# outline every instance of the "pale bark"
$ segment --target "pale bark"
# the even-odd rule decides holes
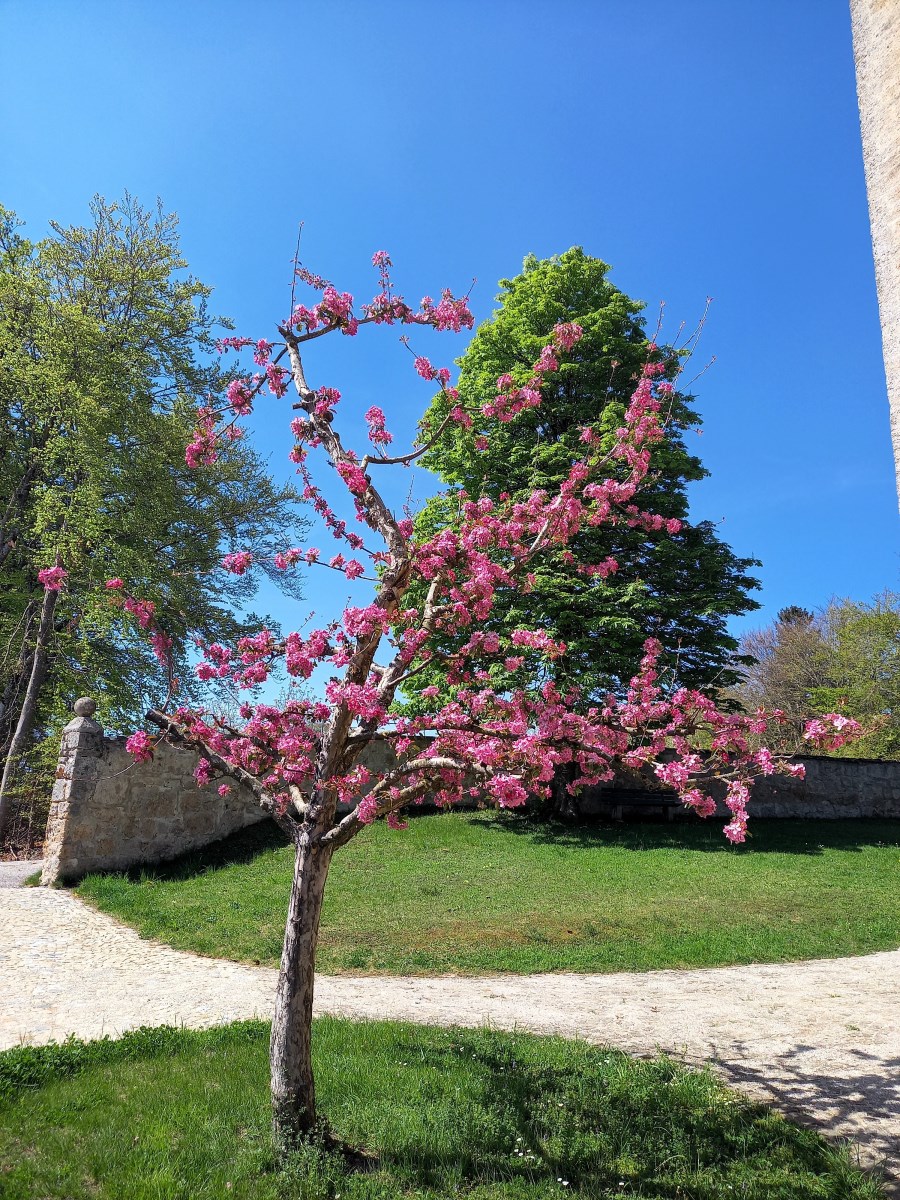
[[[323,898],[332,848],[315,840],[307,830],[300,830],[296,847],[295,862],[271,1032],[270,1053],[272,1115],[276,1147],[282,1155],[314,1128],[317,1118],[312,1055],[312,1021],[315,954]]]
[[[30,675],[22,707],[6,760],[0,782],[0,839],[2,837],[7,817],[10,785],[17,761],[24,749],[33,729],[39,696],[46,674],[49,641],[53,626],[53,618],[59,592],[48,588],[45,592]]]
[[[11,745],[20,709],[20,701],[31,673],[34,657],[34,635],[36,626],[40,618],[42,599],[34,593],[29,599],[20,621],[19,626],[10,639],[10,644],[18,634],[21,638],[15,664],[11,667],[9,676],[0,696],[0,757],[5,761]]]

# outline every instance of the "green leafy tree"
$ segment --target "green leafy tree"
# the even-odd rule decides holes
[[[735,556],[709,522],[689,523],[686,485],[707,475],[698,458],[687,451],[683,434],[700,423],[689,396],[674,392],[667,416],[667,438],[653,449],[650,483],[641,503],[682,527],[676,535],[618,524],[582,529],[566,551],[548,550],[535,557],[533,590],[498,597],[489,623],[499,632],[540,626],[569,647],[553,669],[556,683],[579,686],[585,703],[610,690],[619,691],[637,669],[646,637],[657,637],[670,652],[662,664],[673,682],[691,687],[724,688],[739,677],[733,658],[738,642],[727,633],[726,618],[758,607],[749,593],[759,585],[748,573],[756,561]],[[500,308],[479,328],[461,361],[459,392],[470,412],[496,395],[498,375],[508,370],[521,385],[556,322],[577,322],[585,332],[576,350],[549,379],[540,408],[522,412],[508,424],[486,416],[469,432],[454,428],[422,459],[450,488],[429,502],[416,524],[422,536],[458,519],[461,497],[524,497],[537,487],[554,494],[578,455],[583,429],[592,427],[612,446],[640,372],[648,359],[661,361],[666,378],[677,378],[680,355],[669,348],[650,345],[641,306],[608,281],[608,265],[576,248],[542,262],[530,255],[516,279],[501,281]],[[448,689],[438,660],[407,687],[410,709],[417,707],[413,686]],[[606,580],[581,569],[614,557],[619,569]],[[445,401],[439,396],[426,417],[426,429],[440,421]],[[473,435],[483,438],[481,452],[472,454]],[[524,673],[540,678],[529,661]]]
[[[72,697],[89,691],[102,694],[105,717],[111,727],[126,729],[170,683],[130,616],[112,602],[104,581],[118,575],[155,604],[162,625],[172,637],[179,693],[189,698],[198,687],[189,662],[194,639],[231,641],[245,625],[234,613],[249,606],[257,583],[252,571],[241,578],[218,568],[224,553],[240,546],[268,559],[300,531],[295,492],[274,484],[258,456],[239,440],[228,445],[215,462],[197,471],[187,468],[184,449],[196,420],[197,399],[219,390],[225,381],[212,349],[217,322],[207,311],[209,288],[190,276],[178,246],[177,219],[159,207],[150,213],[128,197],[120,205],[94,199],[88,226],[67,228],[54,224],[52,236],[34,245],[19,234],[14,214],[0,208],[0,396],[4,413],[0,438],[0,741],[7,764],[16,764],[40,735],[68,719]],[[37,572],[58,564],[68,573],[63,589],[46,593]],[[259,619],[248,613],[245,627],[257,628]]]
[[[823,636],[831,651],[831,683],[812,690],[813,709],[817,711],[835,711],[858,720],[867,731],[864,737],[835,751],[839,756],[900,759],[900,594],[887,590],[867,604],[846,599],[829,603],[821,618]]]
[[[858,720],[866,731],[863,737],[830,753],[843,757],[900,758],[900,595],[888,590],[867,603],[835,598],[816,614],[794,606],[781,610],[773,624],[743,636],[740,649],[748,661],[743,682],[735,693],[746,710],[762,707],[782,710],[786,720],[780,728],[773,724],[765,736],[770,747],[783,753],[802,753],[809,748],[802,735],[805,724],[815,714],[830,710]]]

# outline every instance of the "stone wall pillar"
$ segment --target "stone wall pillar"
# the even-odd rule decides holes
[[[67,827],[79,824],[85,808],[90,805],[97,783],[104,754],[104,732],[101,724],[92,718],[97,705],[92,698],[84,697],[76,701],[73,707],[76,715],[63,730],[59,763],[53,788],[46,836],[41,884],[48,885],[78,873],[77,840],[67,836]]]

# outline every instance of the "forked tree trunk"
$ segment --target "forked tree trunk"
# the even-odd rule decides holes
[[[272,1026],[270,1049],[272,1115],[276,1151],[282,1155],[314,1128],[317,1117],[311,1048],[315,953],[323,898],[332,849],[312,843],[310,834],[304,831],[295,849],[295,862]]]

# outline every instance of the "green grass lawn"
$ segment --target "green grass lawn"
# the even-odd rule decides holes
[[[318,962],[324,972],[448,973],[636,970],[853,955],[900,946],[900,821],[755,821],[746,847],[730,847],[715,823],[559,828],[491,814],[451,814],[418,816],[406,832],[394,832],[379,822],[335,856],[327,888]],[[138,873],[88,876],[78,890],[89,902],[135,926],[143,935],[206,954],[275,965],[279,959],[291,869],[291,850],[268,823],[166,867]]]
[[[320,1106],[338,1136],[371,1156],[367,1173],[348,1174],[342,1159],[313,1148],[297,1155],[284,1172],[275,1171],[268,1129],[268,1026],[256,1021],[201,1032],[167,1029],[143,1030],[116,1040],[0,1052],[0,1195],[6,1200],[204,1200],[212,1197],[251,1200],[535,1200],[566,1195],[591,1200],[625,1196],[675,1200],[876,1200],[884,1192],[852,1166],[848,1155],[725,1088],[708,1073],[693,1073],[664,1059],[640,1063],[614,1051],[559,1039],[324,1019],[316,1023],[315,1048]]]

